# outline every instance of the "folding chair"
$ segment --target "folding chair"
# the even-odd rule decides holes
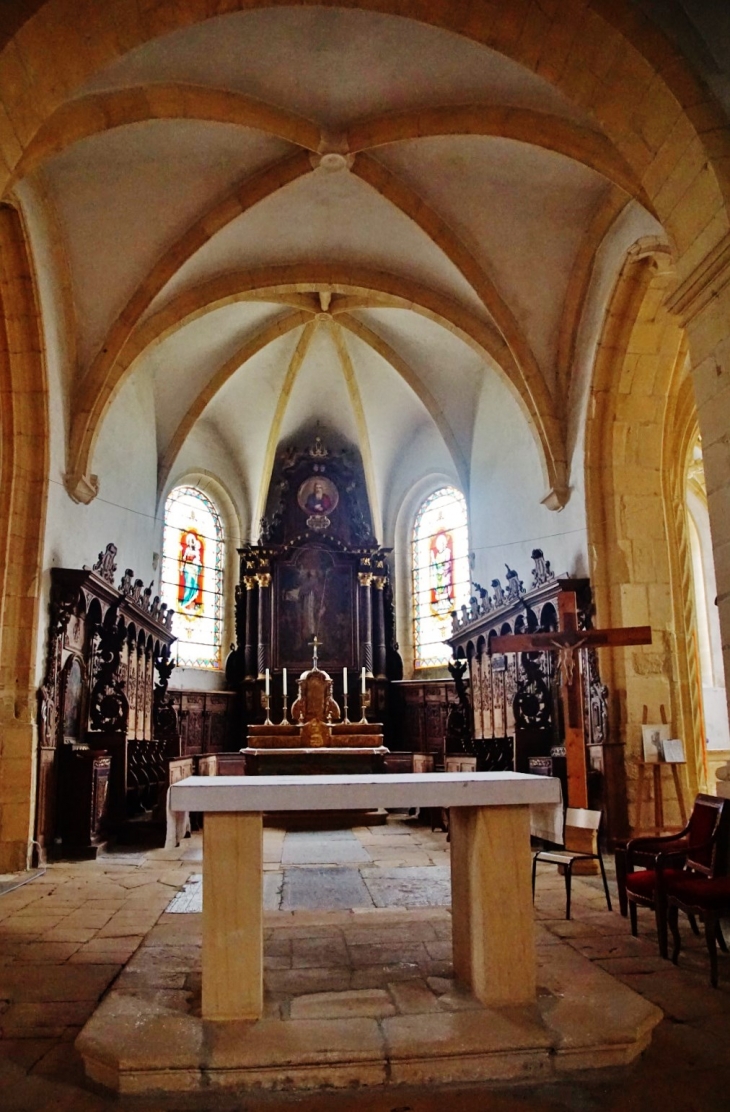
[[[566,919],[571,920],[571,888],[573,864],[577,861],[590,860],[597,860],[600,868],[608,910],[612,910],[611,902],[603,859],[600,851],[599,836],[602,817],[601,811],[568,807],[565,814],[564,833],[563,837],[564,847],[553,850],[541,850],[534,855],[532,873],[532,891],[534,900],[537,864],[541,862],[563,866],[566,891]],[[571,849],[571,844],[576,846],[585,842],[585,831],[594,836],[596,852],[590,852],[584,849]]]

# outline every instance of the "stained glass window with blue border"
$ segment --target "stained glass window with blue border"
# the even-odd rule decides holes
[[[413,533],[412,549],[415,669],[443,666],[451,658],[452,650],[444,641],[451,633],[452,625],[451,612],[469,599],[470,587],[467,508],[464,497],[456,488],[444,487],[431,494],[422,504],[416,516]]]
[[[221,668],[223,602],[224,536],[220,515],[212,502],[203,492],[192,486],[181,486],[173,490],[166,501],[165,510],[161,585],[162,597],[174,614],[172,628],[177,640],[173,647],[179,666],[216,670]]]

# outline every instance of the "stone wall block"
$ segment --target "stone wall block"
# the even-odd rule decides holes
[[[678,252],[681,254],[694,243],[710,222],[717,199],[717,182],[715,174],[706,164],[696,176],[673,210],[667,217]]]
[[[617,589],[622,624],[630,625],[644,625],[649,624],[649,608],[647,590],[645,585],[639,584],[623,583]]]
[[[716,204],[707,224],[697,236],[693,242],[686,246],[676,265],[677,279],[680,283],[692,275],[698,266],[702,264],[712,250],[722,243],[730,228],[730,222],[726,206],[721,202]]]
[[[708,506],[710,514],[712,534],[714,545],[718,546],[730,541],[730,483],[717,486],[708,496]],[[719,577],[718,579],[718,589],[721,591]]]

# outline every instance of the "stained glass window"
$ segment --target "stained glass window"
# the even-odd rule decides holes
[[[221,518],[213,503],[202,491],[190,486],[183,486],[173,490],[167,499],[165,509],[161,590],[163,599],[174,612],[172,628],[178,640],[173,647],[179,666],[209,669],[221,669],[223,596],[224,542]]]
[[[470,575],[468,553],[468,529],[466,501],[456,488],[445,487],[431,494],[422,504],[416,516],[413,534],[412,554],[414,604],[415,669],[442,666],[452,657],[451,647],[444,643],[451,632],[451,611],[467,601],[470,593]]]

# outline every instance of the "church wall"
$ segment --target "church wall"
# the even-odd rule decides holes
[[[584,464],[586,418],[592,375],[608,302],[627,253],[632,246],[647,237],[665,238],[661,225],[638,203],[632,201],[620,213],[597,250],[579,326],[570,383],[570,403],[567,408],[567,443],[571,469],[571,482],[583,474]]]
[[[73,503],[62,484],[65,467],[65,435],[57,365],[49,359],[49,380],[51,399],[51,464],[47,523],[43,563],[43,594],[42,617],[36,659],[36,670],[39,683],[43,672],[51,566],[74,567],[91,566],[110,541],[117,546],[117,582],[128,567],[147,583],[159,581],[159,570],[153,570],[153,553],[159,553],[161,546],[161,524],[156,517],[156,486],[157,460],[152,387],[150,377],[143,373],[132,374],[113,401],[100,433],[93,461],[93,472],[99,476],[99,495],[88,505]]]
[[[491,379],[485,383],[477,413],[471,466],[470,507],[470,546],[474,555],[473,578],[487,589],[494,577],[505,583],[505,563],[516,569],[528,587],[532,549],[542,548],[554,571],[578,576],[587,575],[586,526],[583,475],[573,475],[571,495],[565,508],[559,512],[550,511],[540,503],[546,493],[546,483],[535,439],[517,403],[505,388],[501,388]]]

